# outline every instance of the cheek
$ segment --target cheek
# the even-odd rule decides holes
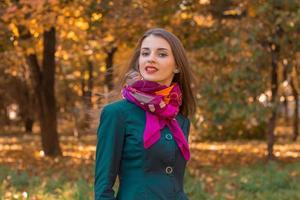
[[[138,64],[139,72],[144,75],[145,73],[145,68],[144,70],[145,66],[145,60],[143,58],[139,58],[138,60]]]
[[[143,68],[145,61],[144,63],[144,59],[140,57],[138,60],[139,67],[140,66],[142,66]]]
[[[138,59],[139,62],[142,63],[148,60],[146,56],[144,56],[140,55]]]
[[[165,61],[165,66],[167,66],[167,70],[166,68],[167,71],[172,72],[176,67],[175,68],[175,64],[174,60],[170,59],[169,59]]]

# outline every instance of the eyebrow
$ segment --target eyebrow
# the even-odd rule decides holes
[[[164,48],[157,48],[157,50],[164,50],[168,51],[170,49]],[[141,49],[150,50],[150,48],[146,47],[144,47]]]

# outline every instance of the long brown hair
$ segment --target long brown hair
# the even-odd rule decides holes
[[[186,117],[190,117],[195,114],[196,108],[196,102],[195,95],[193,91],[192,87],[195,87],[196,81],[195,77],[194,77],[191,69],[186,55],[185,50],[181,42],[173,33],[169,32],[164,29],[160,28],[154,28],[145,32],[138,42],[135,49],[129,64],[123,73],[124,73],[116,88],[118,91],[122,88],[126,82],[130,71],[139,71],[139,62],[138,62],[140,54],[141,45],[144,39],[149,36],[152,35],[160,37],[166,40],[170,44],[174,57],[176,64],[179,69],[180,73],[175,73],[172,82],[177,82],[182,90],[182,104],[180,108],[180,112]]]

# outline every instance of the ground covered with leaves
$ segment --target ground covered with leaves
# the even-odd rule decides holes
[[[232,199],[243,200],[264,200],[268,199],[277,200],[293,200],[300,199],[300,165],[298,161],[300,160],[300,144],[296,143],[286,142],[275,145],[275,154],[278,159],[272,162],[266,162],[265,157],[265,153],[266,147],[264,142],[258,141],[230,141],[228,142],[195,142],[191,144],[192,154],[192,158],[189,162],[185,178],[185,191],[191,200],[228,200]],[[95,136],[87,136],[80,139],[69,136],[61,136],[61,145],[63,152],[63,156],[53,159],[44,156],[40,148],[40,139],[38,135],[21,135],[17,136],[0,136],[0,200],[20,199],[43,200],[58,200],[62,199],[67,200],[84,200],[93,199],[94,159],[96,139]]]

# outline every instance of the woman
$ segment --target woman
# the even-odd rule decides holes
[[[116,101],[105,106],[102,111],[98,131],[98,140],[96,152],[95,183],[95,200],[188,200],[183,190],[183,180],[186,164],[190,157],[188,140],[190,121],[187,117],[193,115],[195,108],[195,100],[191,86],[191,73],[185,51],[180,41],[175,35],[160,28],[155,28],[147,31],[139,41],[127,71],[135,71],[139,75],[134,79],[128,79],[121,91],[123,99]],[[112,188],[115,181],[118,174],[120,183],[116,198]],[[121,81],[122,86],[124,81]]]

